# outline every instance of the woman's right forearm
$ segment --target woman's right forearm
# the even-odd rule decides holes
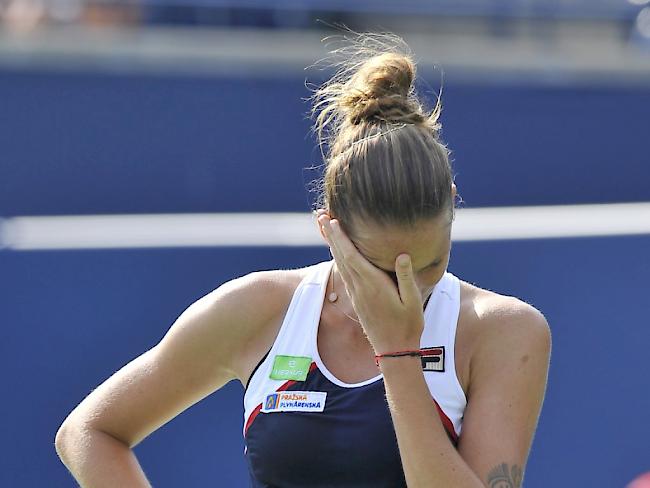
[[[125,443],[101,431],[89,429],[62,428],[57,435],[56,448],[61,459],[82,488],[111,488],[118,487],[141,488],[152,488],[133,452]]]

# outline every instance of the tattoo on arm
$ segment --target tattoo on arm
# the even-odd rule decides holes
[[[487,480],[489,488],[520,488],[521,486],[523,474],[521,467],[514,465],[510,468],[506,462],[495,467],[489,472]]]

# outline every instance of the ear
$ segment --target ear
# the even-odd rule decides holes
[[[319,232],[325,244],[329,246],[323,230],[319,223],[318,222],[318,217],[322,214],[328,214],[328,212],[324,209],[318,209],[314,211],[313,212],[313,213],[316,225]]]
[[[455,184],[455,183],[452,182],[451,189],[452,196],[452,200],[455,200],[457,193],[457,188]]]

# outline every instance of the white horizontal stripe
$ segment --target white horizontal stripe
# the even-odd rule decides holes
[[[454,224],[452,236],[455,241],[492,240],[545,238],[559,238],[624,235],[650,234],[650,201],[639,203],[628,203],[552,206],[499,207],[491,208],[463,209],[458,212],[457,222]]]
[[[264,246],[317,246],[324,245],[310,213],[216,213],[212,214],[168,214],[65,216],[29,216],[8,218],[0,221],[0,246],[14,250],[150,248],[169,247]],[[454,241],[470,241],[650,234],[650,203],[621,203],[615,204],[479,208],[458,210],[452,236]]]
[[[115,248],[223,246],[313,246],[321,243],[311,215],[306,213],[223,213],[219,214],[165,214],[29,217],[18,217],[7,219],[4,225],[3,238],[5,247],[22,250],[39,249],[82,249]]]

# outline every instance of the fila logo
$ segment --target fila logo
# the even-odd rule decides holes
[[[421,362],[423,371],[428,371],[445,372],[445,367],[444,363],[445,355],[445,347],[442,346],[435,347],[421,348]]]

